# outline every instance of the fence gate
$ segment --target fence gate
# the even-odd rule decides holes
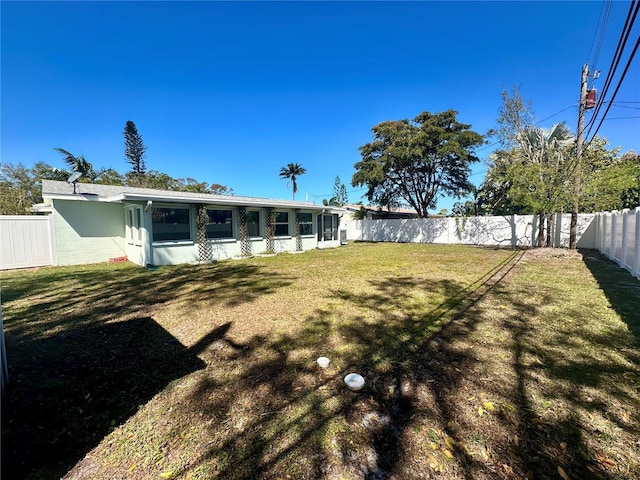
[[[0,270],[53,265],[55,251],[52,236],[52,218],[48,216],[16,215],[18,216],[0,216]]]

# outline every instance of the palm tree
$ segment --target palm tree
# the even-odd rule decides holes
[[[58,147],[53,149],[60,153],[63,157],[64,162],[75,172],[81,173],[84,177],[89,179],[94,180],[96,176],[96,172],[94,170],[92,164],[87,161],[82,155],[77,157],[68,151],[64,149]]]
[[[295,163],[289,163],[286,167],[282,167],[280,171],[279,176],[284,179],[288,179],[292,183],[293,191],[293,200],[295,200],[295,194],[298,190],[296,181],[297,177],[306,173],[306,169],[299,164]],[[287,182],[288,187],[289,182]]]
[[[327,200],[326,198],[322,200],[323,205],[326,206],[331,206],[340,207],[342,206],[337,197],[334,196]]]
[[[530,196],[535,198],[539,211],[538,240],[538,246],[544,246],[544,221],[546,217],[547,229],[546,247],[551,245],[552,213],[560,209],[570,201],[567,195],[571,190],[570,185],[573,169],[568,149],[573,144],[575,140],[565,123],[553,125],[551,129],[533,127],[526,129],[521,133],[519,138],[524,161],[529,164],[530,172],[535,173],[537,178],[531,176]]]

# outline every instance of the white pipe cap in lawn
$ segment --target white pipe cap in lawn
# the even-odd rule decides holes
[[[360,375],[356,373],[349,373],[344,379],[345,384],[353,391],[357,391],[363,388],[365,383],[364,378]]]
[[[326,357],[320,357],[317,359],[317,363],[322,369],[327,368],[330,362],[330,359]]]

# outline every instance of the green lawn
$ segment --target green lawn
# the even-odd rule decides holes
[[[151,271],[129,264],[107,264],[10,272],[2,274],[2,296],[11,381],[2,400],[2,478],[134,479],[138,478],[331,479],[640,478],[640,282],[596,253],[546,249],[523,251],[461,246],[355,243],[341,248],[198,266],[173,266]],[[349,372],[361,372],[367,383],[361,392],[350,392],[341,380]],[[332,359],[325,371],[314,362],[321,355]]]

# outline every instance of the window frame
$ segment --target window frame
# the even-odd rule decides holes
[[[219,241],[230,240],[235,239],[235,216],[234,209],[230,208],[214,207],[208,206],[206,207],[207,215],[209,220],[206,227],[207,239],[211,241]],[[209,236],[209,225],[229,225],[230,235],[226,236]],[[228,222],[221,223],[217,223],[211,222],[211,218],[209,215],[209,211],[222,212],[226,212],[230,213]]]
[[[274,237],[279,238],[290,238],[291,236],[290,216],[290,212],[285,210],[276,210],[274,219],[273,226]],[[277,234],[278,226],[286,225],[287,233],[285,234]],[[287,217],[286,223],[285,221],[278,221],[278,214],[285,214]]]
[[[255,239],[263,237],[262,224],[262,220],[261,222],[262,216],[260,210],[250,210],[246,209],[247,219],[247,234],[248,238],[255,238]],[[257,234],[252,236],[249,226],[250,224],[257,225]],[[255,214],[257,218],[257,222],[249,222],[249,214]]]
[[[192,208],[190,205],[180,204],[154,204],[152,207],[150,214],[151,214],[152,242],[154,244],[187,244],[194,243],[194,213]],[[189,234],[189,238],[179,239],[155,239],[157,233],[153,216],[156,209],[182,210],[186,210],[188,214],[188,222],[187,222]]]
[[[298,222],[300,229],[300,235],[306,237],[310,236],[314,236],[314,228],[313,230],[314,223],[313,212],[298,212]],[[301,221],[301,215],[310,215],[310,220],[305,222]],[[309,227],[309,233],[303,233],[303,225]]]
[[[144,219],[141,206],[135,205],[130,205],[125,207],[125,238],[128,245],[142,246],[142,232]]]

